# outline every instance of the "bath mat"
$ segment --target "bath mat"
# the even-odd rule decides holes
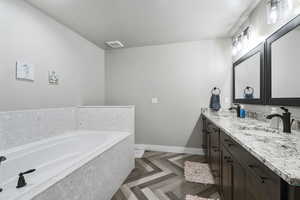
[[[197,196],[187,195],[186,198],[186,200],[214,200],[216,199],[206,198],[199,197]]]
[[[212,175],[208,164],[195,162],[186,161],[185,163],[184,170],[185,180],[191,182],[206,184],[215,184],[214,179]]]

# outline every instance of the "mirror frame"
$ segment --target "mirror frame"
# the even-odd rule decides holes
[[[298,98],[272,98],[272,43],[279,39],[290,32],[296,28],[300,25],[300,15],[299,15],[290,21],[285,25],[270,36],[266,41],[266,58],[267,56],[266,63],[266,85],[267,103],[268,105],[272,105],[293,106],[300,106],[300,97]]]
[[[265,45],[266,44],[262,43],[260,44],[243,56],[233,64],[233,93],[232,91],[233,97],[233,103],[250,104],[265,104],[265,83],[264,79],[265,75]],[[258,99],[239,99],[235,98],[235,70],[237,66],[248,59],[257,54],[258,52],[260,55],[260,98]]]

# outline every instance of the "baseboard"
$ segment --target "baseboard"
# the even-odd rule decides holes
[[[135,152],[135,158],[142,158],[144,154],[145,150],[141,149],[137,149],[136,147]]]
[[[186,147],[172,146],[152,145],[144,144],[136,144],[135,147],[135,149],[140,150],[158,151],[165,152],[178,153],[182,153],[198,155],[204,155],[205,153],[203,149],[199,148],[190,148]]]

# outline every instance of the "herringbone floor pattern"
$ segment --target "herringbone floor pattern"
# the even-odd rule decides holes
[[[129,176],[125,182],[111,200],[185,200],[185,196],[189,194],[192,195],[197,195],[206,198],[213,198],[218,196],[217,189],[214,185],[210,185],[186,182],[184,176],[184,161],[192,161],[204,163],[206,162],[204,156],[199,156],[183,154],[179,154],[159,152],[145,152],[144,157],[140,159],[136,159],[136,167]]]

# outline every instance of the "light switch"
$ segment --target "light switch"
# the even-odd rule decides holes
[[[152,104],[158,104],[159,102],[158,103],[158,99],[159,98],[156,97],[152,98]]]
[[[16,65],[16,79],[21,80],[25,80],[34,81],[34,66],[31,64],[24,63],[20,62],[17,62]]]

